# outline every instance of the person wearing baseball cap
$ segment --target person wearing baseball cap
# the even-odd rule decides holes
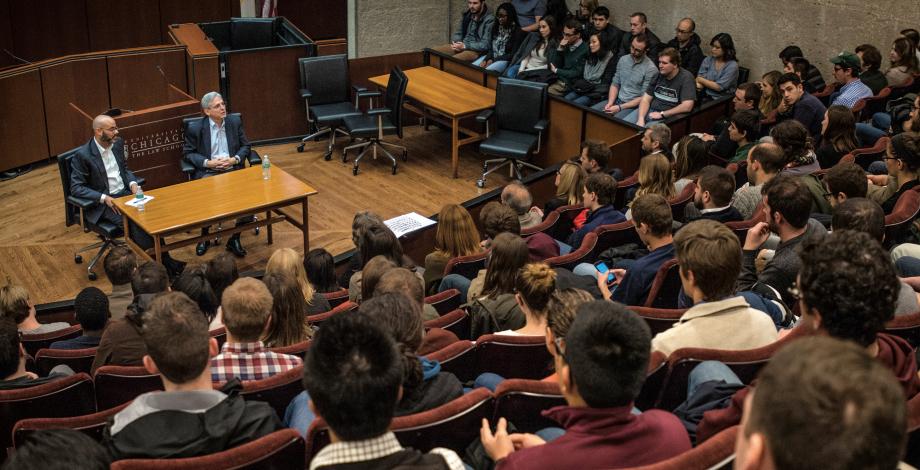
[[[851,109],[860,99],[873,96],[872,90],[858,78],[861,70],[861,60],[857,55],[845,50],[829,60],[834,64],[834,71],[833,75],[839,86],[838,90],[830,97],[832,105],[841,105]]]

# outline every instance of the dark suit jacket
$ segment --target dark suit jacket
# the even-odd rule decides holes
[[[205,161],[211,157],[211,142],[209,117],[205,116],[189,124],[185,137],[183,152],[184,158],[196,168],[193,178],[198,179],[209,173],[220,173],[209,169],[205,165]],[[249,142],[244,133],[241,120],[238,115],[228,114],[225,118],[225,126],[229,153],[231,157],[237,156],[241,162],[232,168],[234,170],[243,168],[243,163],[250,153],[251,147]]]
[[[71,196],[88,199],[98,202],[103,194],[110,195],[108,185],[107,176],[100,152],[92,137],[86,144],[79,148],[71,161]],[[124,153],[124,141],[119,138],[113,143],[112,150],[126,191],[129,191],[130,183],[138,178],[127,168]],[[106,206],[100,203],[93,206],[84,212],[85,217],[94,224],[98,222]]]

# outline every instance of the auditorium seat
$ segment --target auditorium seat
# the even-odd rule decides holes
[[[907,401],[908,437],[907,452],[903,459],[903,461],[915,467],[920,466],[920,393]]]
[[[622,180],[617,182],[616,193],[613,204],[618,210],[622,210],[626,208],[627,204],[627,200],[630,190],[637,190],[639,187],[638,172],[637,170],[634,174]]]
[[[71,350],[42,348],[36,354],[34,359],[39,375],[44,376],[48,374],[53,367],[62,364],[69,366],[75,372],[81,372],[90,373],[92,364],[96,354],[97,348],[76,349]]]
[[[504,418],[513,424],[518,432],[532,433],[548,427],[558,427],[559,423],[542,416],[541,412],[556,406],[567,405],[557,382],[546,382],[538,380],[520,379],[506,379],[499,384],[494,393],[495,401],[495,408],[493,416],[493,422],[497,422],[500,418]]]
[[[104,430],[109,419],[129,405],[130,401],[114,408],[86,415],[67,417],[45,418],[31,418],[18,421],[13,429],[13,439],[14,447],[19,446],[30,434],[40,430],[57,429],[70,429],[82,432],[98,442],[102,442]]]
[[[682,286],[679,271],[680,268],[676,258],[667,261],[660,266],[650,287],[647,297],[643,306],[652,308],[663,309],[676,309],[678,306],[678,299]]]
[[[46,333],[38,334],[23,334],[21,337],[21,343],[27,354],[34,357],[40,349],[49,348],[53,342],[76,338],[82,335],[82,327],[78,324],[64,329]]]
[[[855,149],[850,152],[854,157],[856,163],[860,165],[863,169],[868,169],[868,167],[872,162],[881,160],[885,155],[890,139],[888,136],[883,136],[878,139],[873,146]]]
[[[146,392],[163,390],[163,385],[159,375],[150,373],[142,366],[121,366],[107,365],[97,369],[93,378],[95,389],[96,404],[99,410],[106,410],[131,401],[138,396]]]
[[[586,234],[583,238],[580,246],[575,249],[568,254],[547,258],[544,262],[553,268],[563,268],[571,270],[580,263],[591,263],[598,257],[600,252],[597,245],[598,237],[597,232],[593,231]]]
[[[300,357],[301,359],[305,358],[306,353],[310,346],[312,340],[306,340],[301,342],[286,346],[269,348],[273,352],[280,354],[284,354],[293,355]]]
[[[424,303],[432,306],[441,316],[460,307],[461,303],[460,291],[456,289],[450,289],[439,293],[429,296],[424,299]]]
[[[685,186],[681,192],[674,197],[668,200],[672,213],[672,219],[681,222],[685,222],[684,210],[687,204],[693,201],[696,184],[692,182]]]
[[[885,333],[897,336],[902,338],[909,342],[915,348],[920,347],[920,312],[907,315],[896,316],[890,321],[885,324]]]
[[[643,466],[623,468],[625,470],[729,470],[733,469],[735,443],[737,434],[740,430],[740,426],[734,426],[720,432],[700,445],[675,457],[653,464]]]
[[[646,375],[646,379],[637,397],[634,401],[634,406],[642,410],[652,409],[658,400],[667,377],[668,369],[667,358],[661,351],[653,351],[650,356]]]
[[[506,378],[542,379],[553,373],[552,358],[546,347],[546,339],[542,336],[518,336],[494,334],[480,336],[476,341],[475,351],[478,373],[491,372]]]
[[[458,308],[453,311],[445,314],[437,319],[429,320],[423,323],[425,328],[440,328],[453,333],[461,340],[468,340],[471,332],[471,320],[469,314],[464,310]]]
[[[307,316],[306,318],[310,325],[317,326],[332,316],[338,314],[357,310],[359,305],[351,301],[347,301],[327,312]]]
[[[574,219],[586,209],[580,204],[562,206],[554,210],[559,213],[559,219],[556,224],[544,231],[544,233],[557,240],[566,240],[573,231],[574,223]]]
[[[347,288],[342,288],[337,291],[326,293],[321,294],[329,303],[333,309],[344,302],[348,301],[348,292]]]
[[[633,220],[628,220],[623,222],[615,224],[602,225],[597,227],[593,231],[597,236],[597,243],[596,247],[597,255],[593,261],[594,261],[605,251],[610,248],[623,246],[630,243],[642,246],[644,245],[639,238]]]
[[[521,229],[521,237],[526,239],[528,237],[536,233],[541,232],[549,234],[554,226],[559,222],[560,215],[558,211],[554,210],[544,215],[544,220],[540,223],[536,225]]]
[[[451,274],[457,274],[471,280],[476,278],[480,270],[485,269],[485,263],[489,253],[489,249],[477,254],[452,258],[448,262],[445,267],[444,276]]]
[[[884,220],[885,226],[885,233],[884,244],[888,248],[900,243],[907,242],[911,239],[910,229],[920,210],[920,187],[916,187],[912,190],[906,191],[898,198],[893,209],[890,214],[886,215]]]
[[[634,312],[647,323],[651,330],[652,336],[667,330],[675,324],[686,311],[686,309],[669,309],[635,306],[628,306],[629,310]]]
[[[301,365],[264,379],[247,381],[242,381],[243,389],[240,394],[245,400],[261,401],[270,404],[279,417],[283,417],[288,404],[304,389],[301,383],[305,367]]]
[[[477,376],[475,354],[473,350],[475,343],[471,341],[463,340],[454,343],[442,349],[429,354],[426,357],[431,360],[437,361],[440,363],[442,371],[451,373],[458,377],[461,381],[467,380],[471,380]]]

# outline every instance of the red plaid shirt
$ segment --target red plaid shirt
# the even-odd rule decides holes
[[[211,370],[212,382],[218,383],[225,382],[234,377],[244,381],[264,379],[278,373],[283,372],[301,365],[302,361],[299,357],[291,355],[275,353],[265,348],[262,341],[251,343],[224,343],[220,354],[211,359]]]

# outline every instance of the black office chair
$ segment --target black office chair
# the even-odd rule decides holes
[[[477,121],[486,124],[486,140],[481,143],[479,149],[481,153],[502,157],[484,161],[483,174],[476,184],[480,188],[484,187],[487,175],[506,165],[510,165],[509,176],[515,176],[518,180],[522,179],[521,169],[525,167],[538,171],[542,169],[526,161],[532,153],[539,153],[543,131],[547,128],[548,122],[545,118],[548,85],[534,82],[499,77],[496,94],[496,104],[494,109],[485,110],[476,117]],[[496,120],[494,133],[490,132],[489,119],[494,115]],[[490,169],[489,165],[494,163],[500,164]]]
[[[101,241],[78,249],[74,254],[74,263],[79,264],[83,263],[82,252],[99,248],[87,267],[87,278],[92,281],[97,280],[97,275],[93,270],[98,261],[114,246],[123,246],[126,242],[117,239],[124,236],[123,227],[101,220],[97,223],[92,223],[84,217],[84,210],[101,203],[99,201],[71,196],[71,161],[79,148],[75,148],[57,156],[65,204],[65,226],[71,226],[79,223],[83,228],[84,232],[93,232],[98,235]],[[146,184],[144,178],[138,178],[136,182],[140,185]]]
[[[303,152],[306,141],[317,140],[321,135],[330,134],[327,151],[324,155],[324,160],[331,160],[337,132],[348,137],[348,132],[341,128],[344,118],[350,116],[359,116],[363,113],[358,108],[358,99],[367,88],[354,86],[352,88],[355,92],[355,103],[349,102],[349,85],[348,62],[346,55],[324,56],[302,58],[298,60],[300,73],[300,95],[304,100],[312,133],[302,139],[302,143],[297,147],[297,152]]]
[[[373,149],[373,155],[376,160],[378,147],[392,161],[392,172],[395,176],[397,169],[397,159],[384,148],[389,147],[401,150],[403,159],[407,161],[407,149],[402,146],[382,140],[383,136],[395,134],[402,139],[403,117],[403,105],[408,84],[408,78],[399,67],[394,67],[391,71],[384,101],[384,108],[371,108],[365,114],[358,116],[350,116],[343,119],[346,129],[353,139],[366,139],[366,141],[343,148],[343,162],[347,161],[347,152],[352,149],[363,149],[354,161],[353,174],[357,175],[360,161],[369,149]],[[361,95],[372,98],[381,96],[381,92],[365,92]]]

